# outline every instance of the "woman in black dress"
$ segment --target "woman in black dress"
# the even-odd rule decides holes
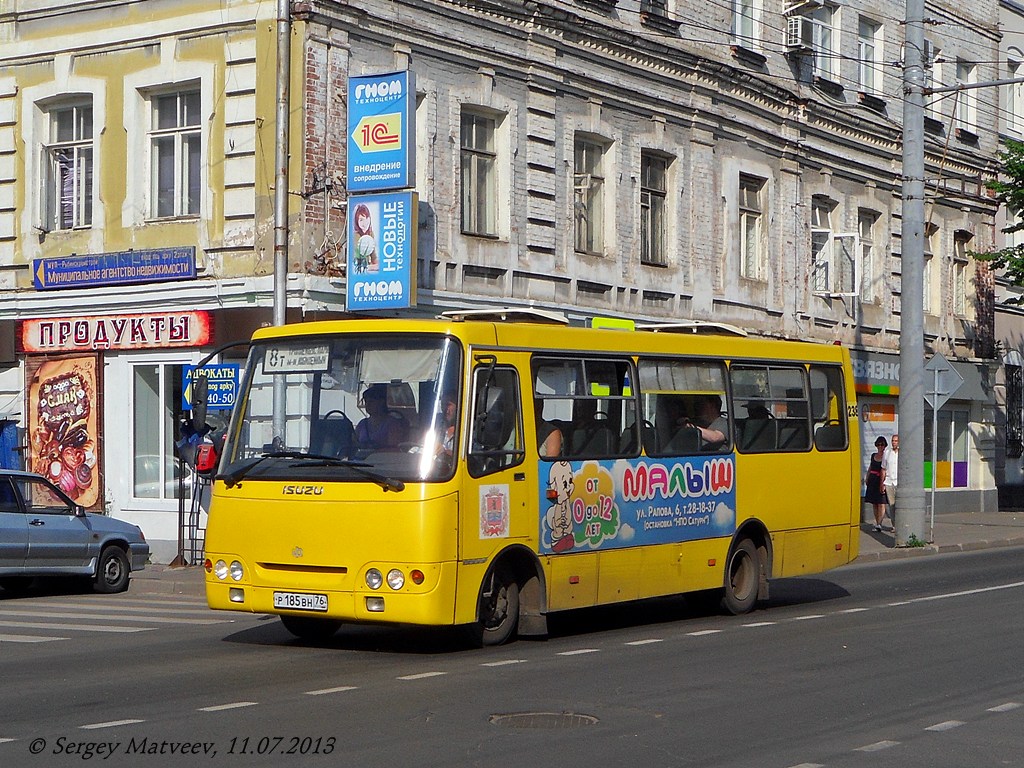
[[[866,481],[865,501],[873,505],[873,510],[875,522],[873,529],[876,533],[882,531],[881,524],[885,514],[885,507],[887,500],[883,485],[883,472],[882,463],[888,443],[884,437],[880,436],[875,441],[876,450],[871,456]]]

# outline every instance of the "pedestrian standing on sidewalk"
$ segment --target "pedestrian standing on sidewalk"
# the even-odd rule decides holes
[[[891,445],[885,453],[882,468],[882,482],[889,508],[889,518],[895,531],[895,515],[897,500],[897,483],[899,434],[893,434],[891,438]]]
[[[871,455],[866,482],[865,502],[872,503],[875,523],[872,529],[876,532],[882,532],[881,522],[884,517],[887,500],[882,483],[883,462],[888,444],[884,437],[880,436],[875,441],[876,451]]]

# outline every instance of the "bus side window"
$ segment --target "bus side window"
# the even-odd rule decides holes
[[[487,365],[477,369],[474,377],[473,410],[468,461],[470,472],[474,477],[505,469],[523,461],[522,414],[517,371],[513,369],[493,369]]]
[[[811,404],[814,429],[814,444],[818,451],[838,451],[845,450],[848,443],[845,410],[846,401],[841,367],[811,366],[810,373]]]

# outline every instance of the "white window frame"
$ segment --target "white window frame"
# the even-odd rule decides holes
[[[605,187],[605,173],[604,168],[607,146],[594,139],[577,135],[574,141],[574,245],[576,252],[603,255],[605,248],[605,213],[604,209]]]
[[[668,266],[667,250],[667,199],[670,158],[658,153],[647,151],[641,151],[640,206],[640,215],[641,263],[658,266]]]
[[[972,238],[970,232],[956,232],[954,239],[954,250],[951,268],[951,289],[953,314],[958,317],[965,317],[969,315],[968,308],[968,288],[969,266],[970,261],[967,251]]]
[[[91,99],[54,105],[47,110],[47,141],[42,147],[42,176],[44,180],[42,228],[45,232],[86,228],[92,226],[95,169],[94,164],[94,114]],[[65,116],[71,116],[71,133],[61,132],[60,120]]]
[[[861,294],[861,300],[866,303],[872,302],[879,296],[876,287],[876,274],[878,270],[876,244],[876,228],[881,218],[879,213],[871,209],[861,208],[858,212],[858,245]]]
[[[758,176],[740,173],[738,180],[737,193],[739,270],[740,276],[748,279],[763,280],[764,262],[763,224],[764,218],[764,192],[767,180]]]
[[[922,55],[924,80],[923,85],[926,90],[933,88],[938,84],[942,84],[942,70],[941,51],[929,40],[925,39]],[[941,107],[942,95],[930,94],[925,97],[926,101],[925,106],[927,116],[936,120],[942,120]]]
[[[837,80],[837,74],[836,54],[839,49],[838,30],[835,23],[836,7],[826,4],[806,14],[812,27],[813,73],[818,76],[828,80]]]
[[[974,133],[977,131],[977,102],[975,89],[964,89],[957,93],[955,121],[958,128]],[[956,65],[956,84],[971,85],[977,83],[977,64],[957,58]]]
[[[923,313],[930,314],[935,314],[935,303],[933,299],[933,269],[934,255],[936,251],[936,243],[939,237],[939,229],[935,224],[926,225],[923,241],[923,255],[922,278],[923,287],[922,306]]]
[[[151,92],[148,96],[150,111],[149,148],[150,154],[151,202],[150,218],[156,219],[197,217],[201,214],[203,141],[202,130],[202,94],[198,85],[181,87],[175,90]],[[164,105],[173,105],[173,113],[171,122],[162,122]],[[161,163],[169,155],[169,166]]]
[[[812,202],[811,239],[812,271],[812,288],[815,295],[827,297],[859,296],[859,282],[858,237],[856,233],[833,232],[832,215],[838,206],[837,202],[817,196]]]
[[[1006,108],[1005,127],[1007,131],[1020,135],[1024,132],[1024,83],[1011,83],[1006,86]],[[1008,52],[1007,67],[1007,79],[1014,79],[1024,77],[1024,52],[1012,47]]]
[[[733,0],[732,7],[732,30],[733,44],[751,50],[756,50],[761,48],[762,0]]]
[[[460,126],[461,230],[463,234],[489,237],[498,237],[497,184],[498,162],[497,141],[499,122],[494,114],[472,109],[464,108],[461,113]]]
[[[859,86],[862,92],[873,95],[880,95],[882,91],[883,72],[882,67],[883,43],[882,24],[866,16],[858,16],[858,57],[859,61],[858,76]]]

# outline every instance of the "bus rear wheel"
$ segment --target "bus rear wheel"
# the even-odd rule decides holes
[[[518,624],[519,612],[519,586],[512,572],[499,564],[493,568],[482,584],[478,607],[478,620],[473,629],[474,638],[481,646],[497,646],[505,643],[514,635]]]
[[[730,614],[737,615],[748,613],[754,608],[758,597],[760,572],[759,559],[756,547],[750,539],[743,539],[736,544],[729,556],[725,576],[724,593],[722,597],[722,608]]]
[[[290,633],[303,640],[316,642],[330,639],[341,626],[341,621],[332,619],[306,617],[302,616],[280,615],[280,619],[283,625]]]

